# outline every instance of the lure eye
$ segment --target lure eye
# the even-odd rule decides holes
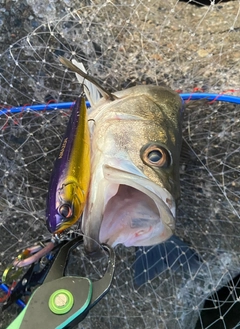
[[[170,166],[171,162],[171,157],[167,149],[160,145],[152,144],[146,144],[142,149],[140,153],[141,153],[141,157],[144,163],[148,164],[147,165],[159,167],[163,167],[165,168]]]
[[[69,218],[72,216],[72,210],[71,206],[67,204],[64,204],[60,206],[58,211],[61,216],[68,219]]]

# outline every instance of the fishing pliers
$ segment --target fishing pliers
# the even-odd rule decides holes
[[[45,266],[38,274],[35,274],[37,264],[32,264],[30,268],[18,283],[9,298],[6,304],[10,304],[18,299],[24,291],[26,295],[28,289],[35,285],[40,285],[31,295],[29,300],[26,306],[13,322],[9,325],[7,329],[16,329],[43,328],[43,320],[44,322],[44,329],[70,329],[85,318],[90,309],[97,304],[108,291],[112,282],[115,266],[115,255],[113,250],[107,245],[101,245],[108,255],[108,263],[106,271],[103,277],[97,281],[91,281],[88,277],[70,276],[64,276],[69,256],[69,252],[78,244],[83,243],[83,237],[80,235],[71,240],[65,241],[59,244],[59,249],[57,253]]]

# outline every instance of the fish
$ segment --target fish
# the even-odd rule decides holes
[[[46,224],[49,231],[53,234],[60,234],[78,221],[81,216],[87,200],[90,178],[90,138],[86,103],[82,94],[76,101],[73,107],[65,133],[54,165],[49,184],[46,206]]]
[[[195,251],[175,235],[176,211],[177,202],[180,197],[180,187],[179,168],[182,139],[182,122],[184,106],[182,99],[176,92],[165,86],[145,85],[139,85],[123,90],[111,93],[106,91],[90,77],[74,62],[61,57],[60,62],[71,70],[75,72],[80,84],[85,79],[94,84],[103,97],[95,100],[88,97],[91,104],[91,111],[88,118],[94,123],[90,126],[91,144],[91,177],[88,196],[81,223],[82,230],[85,235],[85,250],[91,254],[97,251],[102,242],[114,247],[121,244],[127,247],[136,247],[136,259],[134,267],[136,285],[141,285],[158,275],[168,268],[170,263],[176,269],[181,265],[185,271],[196,270],[199,266],[200,257]]]

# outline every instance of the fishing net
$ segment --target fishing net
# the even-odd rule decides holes
[[[119,90],[138,84],[166,84],[176,91],[188,92],[226,93],[239,96],[240,48],[239,44],[240,14],[240,1],[220,2],[211,1],[209,6],[202,6],[196,1],[183,2],[177,1],[105,0],[83,1],[33,2],[29,0],[28,4],[32,9],[32,18],[27,23],[30,31],[25,36],[2,51],[0,77],[1,107],[9,111],[1,112],[0,121],[0,271],[4,270],[20,251],[40,236],[48,234],[45,224],[45,207],[49,178],[69,116],[70,110],[49,110],[48,104],[55,102],[73,102],[80,93],[80,87],[74,74],[61,65],[58,59],[59,55],[82,62],[90,73],[109,91]],[[187,102],[183,124],[183,136],[191,151],[188,158],[184,156],[180,165],[181,183],[181,198],[177,214],[176,235],[186,242],[200,255],[202,262],[197,272],[181,267],[175,272],[171,263],[162,274],[138,287],[133,282],[135,249],[119,246],[115,249],[117,260],[115,276],[110,292],[89,314],[77,328],[163,328],[168,329],[205,328],[238,328],[239,314],[238,279],[240,260],[239,200],[240,182],[239,168],[240,134],[240,105],[215,101]],[[2,313],[0,328],[6,328],[19,311],[16,305]],[[75,250],[75,270],[81,268],[84,256]],[[29,107],[35,104],[45,104],[43,111],[36,112]],[[90,268],[89,275],[100,274],[97,265]],[[14,114],[9,108],[20,106],[20,112]]]

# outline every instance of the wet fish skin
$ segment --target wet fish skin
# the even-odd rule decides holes
[[[55,162],[50,181],[47,199],[46,218],[46,223],[48,228],[51,233],[56,234],[60,233],[77,222],[81,216],[85,205],[88,192],[90,177],[90,139],[88,125],[87,110],[84,96],[77,99],[72,111],[65,134],[62,140],[59,153]]]
[[[157,186],[165,193],[165,200],[162,196],[163,204],[159,205],[160,213],[165,215],[161,219],[165,227],[158,233],[157,228],[158,224],[154,227],[157,218],[151,212],[152,219],[139,216],[118,226],[109,221],[99,223],[99,214],[96,207],[92,206],[98,200],[90,201],[92,197],[90,186],[90,194],[83,220],[83,231],[93,239],[86,239],[86,249],[91,252],[97,247],[93,240],[108,243],[113,246],[119,243],[129,246],[136,246],[136,260],[134,264],[134,282],[136,286],[140,286],[170,268],[174,271],[182,270],[186,272],[195,273],[201,265],[201,260],[198,254],[174,234],[176,212],[176,203],[180,196],[179,164],[180,160],[181,146],[182,101],[178,95],[166,87],[150,86],[138,86],[114,94],[117,100],[110,102],[102,99],[89,116],[95,121],[92,137],[92,145],[95,155],[92,159],[93,173],[91,186],[98,186],[98,179],[94,174],[101,176],[99,162],[102,166],[103,178],[110,182],[129,185],[137,188],[137,184],[130,181],[135,179],[125,172],[130,171],[130,162],[136,179],[143,186],[149,185],[150,189],[143,191],[150,196],[150,190]],[[137,203],[127,201],[128,197],[126,189],[121,193],[119,187],[117,195],[108,202],[103,213],[110,212],[107,207],[117,209],[124,215],[130,206],[140,209],[144,201]],[[159,147],[166,150],[166,163],[162,166],[151,165],[144,160],[144,152],[151,147],[155,149]],[[142,232],[149,232],[149,239],[137,241],[134,237]],[[104,154],[105,160],[98,156],[96,150]],[[109,186],[102,184],[102,190],[111,188],[111,183]],[[125,167],[118,164],[125,161],[128,163]],[[118,221],[113,212],[112,220]],[[157,202],[157,192],[153,202]],[[128,238],[131,230],[133,238]],[[120,222],[125,220],[118,216]],[[99,186],[103,183],[99,179]],[[153,207],[148,202],[149,208]],[[167,207],[164,212],[163,206]],[[111,143],[115,146],[113,150]],[[119,238],[122,234],[123,238]]]
[[[94,83],[103,98],[93,102],[93,91],[89,98],[91,103],[92,111],[89,116],[92,120],[91,135],[92,151],[91,164],[92,168],[89,195],[83,216],[82,229],[85,234],[85,250],[91,253],[97,251],[100,243],[108,243],[113,247],[120,243],[128,247],[136,245],[136,257],[134,279],[135,285],[142,285],[170,267],[174,270],[181,268],[187,271],[196,271],[201,265],[201,260],[197,253],[184,242],[174,235],[176,212],[176,203],[180,195],[179,164],[182,139],[181,125],[184,106],[182,101],[178,94],[166,87],[147,85],[137,86],[114,93],[110,93],[97,86],[92,77],[88,80]],[[79,75],[87,79],[86,71],[83,76],[76,66],[65,59],[64,64],[75,72],[79,83],[85,83]],[[77,67],[82,68],[81,64]]]
[[[125,184],[142,191],[147,195],[155,196],[155,202],[162,202],[159,206],[164,215],[161,219],[164,225],[161,236],[156,237],[152,234],[144,245],[150,245],[164,241],[171,236],[174,231],[175,221],[175,202],[179,197],[180,193],[179,172],[179,167],[181,143],[181,129],[182,101],[178,94],[167,87],[150,86],[137,86],[113,94],[116,99],[113,101],[103,98],[97,103],[89,117],[94,120],[94,125],[91,139],[92,143],[93,156],[91,160],[92,166],[92,174],[89,197],[84,214],[83,223],[83,232],[92,238],[86,241],[86,247],[91,253],[95,247],[94,240],[99,241],[99,235],[102,222],[101,214],[104,213],[103,205],[104,201],[103,191],[113,184]],[[143,153],[150,145],[165,150],[170,160],[166,166],[160,166],[143,162]],[[110,241],[109,236],[104,235],[100,242]],[[105,232],[109,231],[109,225],[105,224]],[[163,198],[156,194],[161,191]]]

